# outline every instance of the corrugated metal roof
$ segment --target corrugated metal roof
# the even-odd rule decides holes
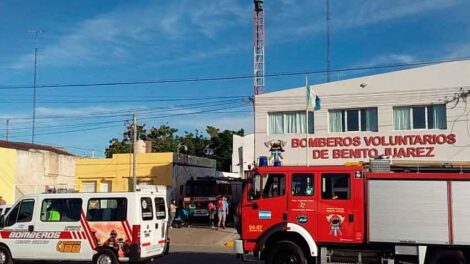
[[[44,145],[34,144],[22,142],[16,142],[0,140],[0,148],[6,148],[20,150],[26,151],[35,150],[39,150],[52,152],[61,155],[76,156],[62,149],[50,146]]]

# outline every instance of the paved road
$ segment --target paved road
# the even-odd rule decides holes
[[[221,248],[212,248],[205,246],[173,246],[170,254],[161,259],[157,259],[155,263],[160,264],[206,264],[210,263],[227,264],[242,264],[243,262],[235,258],[237,257],[229,250]]]
[[[217,231],[204,227],[198,227],[196,228],[190,228],[172,229],[170,232],[171,243],[170,254],[161,258],[156,260],[154,264],[207,264],[211,263],[222,264],[242,264],[243,262],[237,259],[230,249],[224,247],[225,243],[238,237],[234,229],[221,229]],[[37,262],[33,263],[26,263],[27,264],[37,264]],[[67,262],[67,264],[73,264],[75,263]]]

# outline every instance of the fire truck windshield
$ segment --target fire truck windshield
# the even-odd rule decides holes
[[[186,195],[190,197],[212,196],[216,196],[218,193],[217,186],[215,181],[209,181],[211,182],[205,181],[194,181],[192,182],[188,182],[186,188]]]

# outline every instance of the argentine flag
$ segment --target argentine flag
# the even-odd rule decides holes
[[[313,108],[313,111],[317,111],[321,109],[321,101],[319,96],[315,93],[307,83],[306,87],[307,101],[307,110]]]

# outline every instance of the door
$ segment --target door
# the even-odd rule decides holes
[[[141,226],[141,257],[144,258],[152,256],[158,254],[159,250],[158,242],[156,238],[158,226],[154,213],[154,202],[151,197],[140,197],[142,223]]]
[[[30,249],[37,246],[35,244],[45,240],[39,239],[33,239],[29,237],[36,233],[34,228],[35,220],[34,214],[35,210],[35,199],[25,199],[21,201],[14,207],[10,210],[5,219],[5,226],[1,232],[1,236],[9,247],[13,258],[18,259],[28,259],[37,258],[36,251]]]
[[[350,171],[344,172],[326,172],[321,174],[318,183],[321,187],[321,194],[319,198],[318,211],[318,240],[321,242],[335,243],[333,242],[350,243],[361,243],[363,239],[363,234],[361,225],[363,225],[363,200],[361,200],[363,196],[362,177],[360,173],[357,174]]]
[[[248,198],[242,208],[242,217],[245,218],[242,222],[243,226],[243,239],[257,239],[261,234],[274,227],[287,223],[287,208],[286,185],[286,175],[279,173],[273,173],[269,174],[255,174],[248,193]]]
[[[155,232],[155,240],[158,246],[158,254],[162,254],[164,252],[168,233],[167,234],[168,228],[168,210],[167,206],[166,199],[162,197],[157,197],[154,199],[155,201],[156,219]]]
[[[100,183],[100,192],[108,193],[112,192],[111,187],[112,184],[111,181],[104,181]]]
[[[40,213],[39,220],[34,224],[35,231],[44,233],[48,235],[54,235],[54,239],[48,239],[47,243],[38,244],[36,249],[41,252],[41,258],[52,260],[77,260],[84,259],[84,256],[91,254],[91,250],[85,237],[81,223],[82,199],[78,198],[47,198],[42,200],[38,198],[38,202]]]
[[[293,173],[290,178],[291,180],[289,197],[289,222],[298,224],[306,229],[311,233],[313,237],[317,237],[317,214],[318,212],[317,203],[319,195],[315,188],[316,187],[315,180],[315,174],[310,172],[306,173]]]

